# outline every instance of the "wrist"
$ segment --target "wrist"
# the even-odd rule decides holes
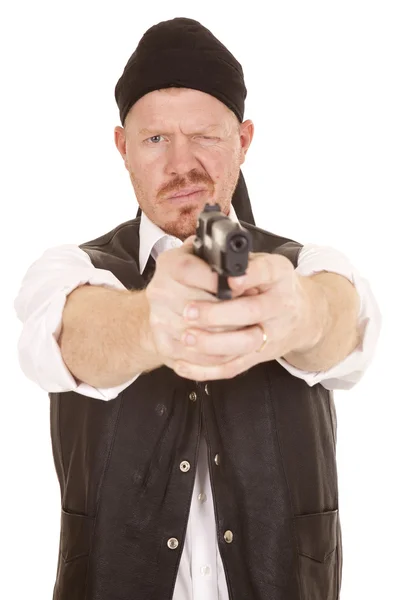
[[[300,320],[299,335],[290,353],[302,354],[315,350],[324,338],[330,327],[331,319],[328,297],[324,288],[313,276],[299,276],[299,280],[302,290],[302,294],[303,300]]]
[[[144,370],[149,371],[161,367],[164,363],[158,352],[150,323],[150,308],[145,289],[141,292],[142,296],[142,315],[140,331],[140,345],[146,357],[146,362],[149,366]]]

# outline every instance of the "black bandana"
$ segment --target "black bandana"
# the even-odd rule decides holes
[[[225,104],[237,117],[241,124],[243,120],[245,99],[247,94],[241,65],[221,42],[207,29],[198,22],[187,18],[176,18],[152,26],[143,36],[134,52],[128,61],[115,89],[115,97],[119,109],[121,122],[123,126],[127,115],[132,106],[143,96],[155,90],[173,87],[191,88],[210,94]],[[232,198],[232,204],[239,219],[254,225],[254,219],[244,177],[240,169],[239,180]],[[137,216],[141,214],[140,207]]]

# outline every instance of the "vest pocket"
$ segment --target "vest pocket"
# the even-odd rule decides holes
[[[61,554],[65,562],[70,562],[80,557],[87,556],[90,550],[90,545],[94,524],[94,518],[79,514],[67,512],[62,508],[61,519],[60,546]]]
[[[95,519],[84,515],[68,512],[62,509],[61,516],[60,549],[56,581],[54,587],[53,600],[84,600],[86,596],[87,575],[88,569],[90,546],[94,525]]]
[[[338,566],[337,553],[338,537],[337,533],[338,521],[338,510],[295,516],[294,522],[298,546],[300,580],[300,584],[304,600],[338,600]]]

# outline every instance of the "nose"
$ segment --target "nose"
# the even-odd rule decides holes
[[[167,175],[178,175],[182,176],[194,169],[198,169],[199,163],[190,145],[190,141],[185,138],[175,139],[169,145],[167,153]]]

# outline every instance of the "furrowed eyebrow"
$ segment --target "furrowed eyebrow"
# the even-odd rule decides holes
[[[139,131],[139,135],[148,135],[150,136],[159,135],[162,133],[166,135],[171,135],[171,133],[163,131],[163,127],[162,126],[158,129],[152,128],[153,129],[143,128]],[[202,128],[197,129],[197,130],[192,132],[192,134],[197,134],[206,132],[217,129],[217,128],[221,128],[221,124],[213,124]]]

